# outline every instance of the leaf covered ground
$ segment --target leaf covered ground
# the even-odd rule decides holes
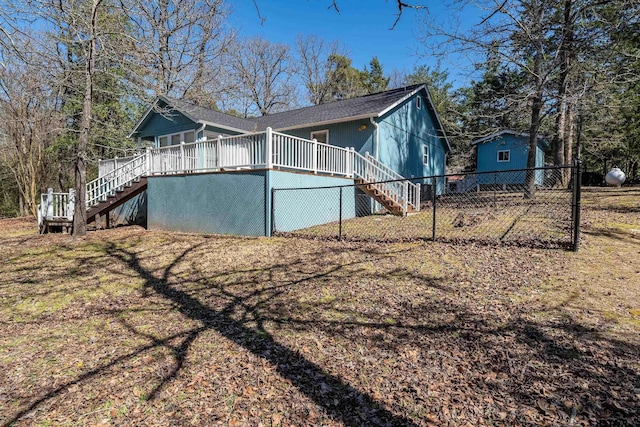
[[[76,241],[66,235],[36,235],[33,221],[0,220],[0,425],[34,426],[181,425],[268,426],[445,425],[640,425],[640,188],[585,190],[581,250],[577,254],[564,250],[436,243],[364,244],[284,238],[241,238],[147,231],[135,226],[94,232]]]

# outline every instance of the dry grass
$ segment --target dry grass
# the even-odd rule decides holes
[[[489,244],[518,244],[522,245],[567,248],[572,246],[572,191],[552,189],[539,189],[535,199],[524,199],[522,193],[495,191],[472,192],[442,196],[438,199],[436,213],[436,239],[443,241],[462,241]],[[433,206],[429,203],[425,203],[419,212],[410,213],[407,217],[399,217],[389,214],[378,214],[346,219],[342,223],[341,236],[345,241],[394,242],[422,240],[431,240],[433,236]],[[340,233],[339,223],[337,222],[315,226],[286,233],[278,233],[284,236],[319,238],[337,238]],[[281,212],[275,214],[283,217],[294,214]]]
[[[359,244],[286,238],[241,238],[153,232],[134,227],[94,232],[76,241],[65,235],[35,235],[35,223],[23,220],[0,220],[0,400],[0,425],[275,425],[639,425],[640,365],[640,189],[585,190],[583,239],[580,253],[546,249],[434,243]]]

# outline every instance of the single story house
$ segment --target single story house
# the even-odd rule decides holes
[[[367,193],[375,200],[371,209],[384,208],[394,214],[403,215],[420,209],[420,186],[408,179],[444,174],[449,143],[425,85],[419,84],[355,98],[253,118],[241,118],[160,95],[139,120],[130,135],[145,151],[133,158],[102,161],[98,179],[87,184],[88,217],[103,215],[133,196],[145,199],[146,222],[149,229],[244,235],[270,235],[273,230],[288,231],[337,220],[340,213],[343,218],[355,217],[358,194]],[[326,205],[336,205],[310,191],[299,191],[292,197],[273,197],[278,189],[330,187],[344,185],[342,212],[327,211]],[[436,181],[438,191],[444,191],[444,179]],[[119,194],[119,201],[109,201]]]
[[[524,185],[526,172],[521,170],[527,168],[527,162],[529,150],[529,135],[511,130],[503,130],[488,136],[474,140],[471,144],[476,150],[476,160],[477,183],[481,185],[497,184],[502,185]],[[539,136],[537,142],[535,164],[535,168],[543,168],[545,164],[545,152],[549,147],[548,141],[543,137]],[[542,185],[544,178],[544,170],[536,170],[535,177],[536,185]]]

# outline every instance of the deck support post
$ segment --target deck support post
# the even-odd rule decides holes
[[[409,190],[408,192],[409,186],[409,182],[404,180],[403,185],[403,217],[407,216],[408,208],[408,204]]]
[[[68,193],[68,197],[66,215],[67,219],[71,221],[73,220],[74,211],[75,207],[75,189],[71,188],[69,188]]]
[[[46,217],[48,218],[52,218],[54,214],[53,197],[53,188],[48,188],[47,193],[47,200]]]
[[[354,173],[355,165],[354,166],[355,160],[355,149],[354,147],[350,147],[349,149],[347,163],[347,168],[349,177],[353,178],[354,177]]]
[[[318,146],[317,139],[313,138],[312,141],[313,142],[312,147],[312,172],[317,175],[318,169]]]
[[[152,163],[151,154],[151,149],[150,147],[146,147],[146,171],[145,175],[151,175],[151,167]]]
[[[267,126],[266,131],[266,167],[268,169],[272,169],[273,167],[273,135],[272,128]]]
[[[181,172],[184,173],[186,168],[185,165],[185,157],[184,148],[185,142],[183,141],[181,141],[180,146],[180,154],[181,168]]]

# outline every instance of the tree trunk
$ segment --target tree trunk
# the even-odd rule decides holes
[[[568,99],[571,89],[570,74],[575,58],[574,33],[572,12],[573,0],[565,0],[563,3],[563,20],[559,50],[560,70],[558,81],[558,116],[556,120],[555,133],[552,146],[553,146],[554,162],[556,166],[567,164],[571,162],[571,158],[573,139],[573,123],[574,107],[573,102]],[[564,186],[568,185],[570,178],[570,170],[566,169],[561,173],[561,184]]]
[[[97,12],[100,0],[92,0],[91,18],[89,39],[87,45],[85,71],[84,70],[85,84],[85,89],[83,99],[83,103],[80,132],[78,138],[77,151],[75,165],[75,201],[73,223],[73,237],[86,236],[87,228],[86,185],[86,152],[89,139],[92,117],[92,101],[93,79],[95,64],[95,59]]]
[[[532,100],[531,115],[529,131],[527,166],[525,189],[524,198],[531,199],[535,197],[535,171],[531,169],[536,167],[537,142],[538,138],[537,136],[539,127],[540,115],[543,106],[542,99],[542,89],[540,85]]]
[[[570,101],[567,106],[567,117],[565,125],[565,132],[564,157],[567,164],[572,163],[574,141],[576,134],[575,105]],[[571,170],[569,169],[563,169],[562,173],[563,175],[563,184],[568,185],[570,180]]]
[[[524,198],[531,199],[535,197],[535,172],[537,149],[538,132],[540,123],[540,116],[543,104],[544,79],[542,74],[543,60],[543,41],[544,35],[542,29],[542,5],[538,3],[538,13],[536,25],[540,27],[535,33],[535,39],[532,41],[535,48],[533,60],[532,80],[534,92],[532,96],[531,107],[531,114],[530,119],[527,164],[528,169],[526,173]]]

